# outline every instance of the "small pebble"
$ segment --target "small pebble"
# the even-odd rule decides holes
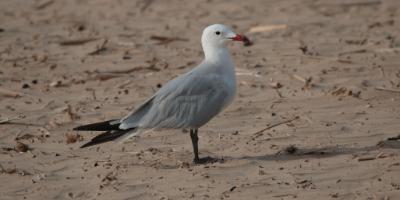
[[[23,89],[26,89],[30,87],[30,85],[26,83],[25,82],[22,86]]]
[[[87,28],[85,26],[81,24],[81,26],[80,24],[77,28],[78,31],[83,31]]]
[[[29,149],[28,145],[25,144],[21,142],[17,142],[17,144],[15,146],[15,150],[18,152],[27,152]]]
[[[62,85],[62,82],[59,80],[55,81],[54,81],[49,84],[49,86],[54,87],[58,87]]]
[[[69,133],[71,134],[66,134],[66,143],[69,144],[74,143],[81,139],[81,136],[79,134]]]

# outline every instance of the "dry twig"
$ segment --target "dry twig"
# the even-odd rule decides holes
[[[143,70],[160,71],[160,69],[155,67],[155,65],[151,65],[147,67],[139,66],[127,69],[115,70],[111,70],[98,72],[96,73],[105,74],[127,74],[138,71]]]
[[[292,77],[304,83],[304,86],[302,87],[303,91],[304,89],[308,89],[314,86],[314,84],[312,84],[312,77],[306,78],[304,78],[296,74],[292,75]]]
[[[14,98],[22,96],[22,94],[17,92],[11,91],[6,89],[0,88],[0,95],[3,96],[8,97],[12,97]]]
[[[140,11],[143,12],[155,1],[153,0],[145,0],[144,3],[145,4],[141,7]]]
[[[387,140],[390,140],[388,141],[393,140],[391,141],[396,140],[400,140],[400,135],[396,136],[387,138]]]
[[[370,0],[366,1],[360,1],[356,2],[344,3],[340,5],[342,6],[348,7],[355,6],[373,6],[378,5],[382,3],[380,0]]]
[[[133,80],[128,80],[123,83],[117,86],[117,88],[123,89],[124,88],[133,82]]]
[[[365,157],[362,157],[358,158],[358,161],[367,161],[374,160],[377,158],[374,156],[369,156]]]
[[[350,54],[352,54],[365,53],[369,50],[365,49],[356,49],[358,50],[354,50],[342,52],[337,55],[340,56]]]
[[[160,41],[156,44],[167,44],[174,41],[187,41],[189,40],[185,38],[175,37],[171,37],[161,36],[154,35],[150,36],[151,41],[152,40],[155,40]]]
[[[84,45],[83,44],[93,41],[100,39],[98,38],[84,38],[82,39],[76,39],[66,40],[59,42],[60,45],[65,46]]]
[[[376,90],[385,91],[397,93],[400,93],[400,90],[392,89],[381,87],[375,87]]]
[[[107,38],[106,40],[105,38],[100,45],[96,46],[96,49],[93,51],[88,53],[88,55],[96,55],[102,51],[106,49],[106,47],[105,47],[108,42]]]
[[[8,118],[8,117],[4,119],[0,120],[0,124],[5,124],[10,123],[10,122],[15,120],[22,119],[25,117],[23,116],[18,116],[16,117]]]
[[[41,10],[49,6],[54,3],[54,0],[48,0],[50,1],[46,1],[42,3],[41,3],[35,7],[37,10]]]
[[[260,130],[254,133],[253,132],[253,136],[255,134],[259,134],[269,129],[279,126],[283,124],[286,124],[296,120],[300,118],[299,116],[296,116],[292,118],[284,121],[280,122],[267,126],[267,127]]]

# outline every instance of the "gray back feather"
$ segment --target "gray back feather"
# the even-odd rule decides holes
[[[206,68],[197,67],[193,70],[174,79],[169,82],[163,87],[151,98],[143,104],[136,110],[126,117],[121,120],[121,128],[130,128],[134,127],[147,128],[197,128],[203,125],[220,112],[223,108],[227,106],[233,98],[234,93],[231,92],[234,88],[228,88],[232,86],[234,87],[235,83],[227,83],[227,81],[221,78],[221,74],[218,73],[218,67]]]

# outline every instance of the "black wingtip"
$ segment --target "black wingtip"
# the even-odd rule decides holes
[[[113,124],[110,123],[117,120],[109,120],[107,121],[101,122],[84,125],[73,128],[74,131],[107,131],[118,130],[119,128],[119,123]]]
[[[97,137],[92,138],[89,142],[81,146],[80,148],[84,148],[92,146],[103,143],[112,141],[118,138],[132,130],[134,129],[128,129],[126,130],[118,130],[108,131],[96,136]]]

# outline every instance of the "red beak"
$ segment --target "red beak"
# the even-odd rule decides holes
[[[244,41],[244,37],[241,35],[237,34],[235,37],[231,38],[232,40],[237,41]]]
[[[249,37],[245,37],[247,36],[237,34],[235,37],[231,38],[233,41],[242,41],[244,44],[244,46],[250,46],[254,43],[252,41],[247,38]]]

